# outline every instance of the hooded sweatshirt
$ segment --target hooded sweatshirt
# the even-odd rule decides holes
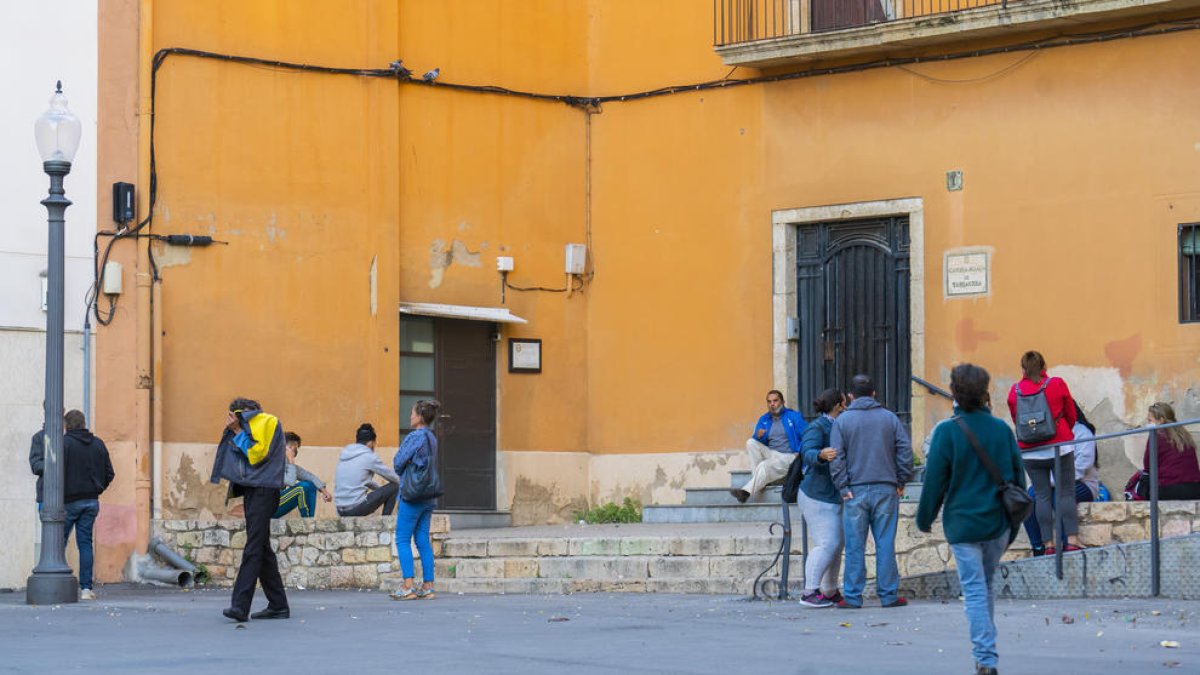
[[[111,484],[115,474],[108,451],[103,441],[85,429],[67,431],[64,437],[64,503],[82,500],[95,500]]]
[[[368,484],[373,484],[371,477],[373,473],[392,483],[400,483],[397,474],[380,459],[371,448],[363,444],[353,443],[345,447],[341,453],[336,470],[334,502],[337,508],[347,508],[358,504],[366,498]]]
[[[830,465],[833,484],[843,496],[852,485],[880,483],[901,487],[913,476],[913,457],[910,439],[898,417],[871,397],[858,397],[833,423],[829,445],[837,449],[837,455]]]

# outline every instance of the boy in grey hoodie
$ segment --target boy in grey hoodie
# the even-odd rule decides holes
[[[335,505],[340,516],[363,516],[372,514],[382,505],[382,515],[391,515],[395,509],[399,485],[399,476],[375,454],[376,432],[371,424],[363,423],[356,432],[356,442],[345,447],[340,455],[335,477]],[[382,487],[372,479],[372,473],[387,481]]]
[[[906,598],[898,596],[899,575],[895,555],[895,540],[900,498],[906,484],[913,474],[913,459],[910,439],[898,417],[875,400],[874,386],[869,376],[860,374],[853,377],[849,393],[853,403],[834,421],[829,444],[838,452],[830,465],[832,482],[843,498],[843,525],[845,544],[844,598],[837,607],[853,609],[860,608],[866,580],[865,553],[866,538],[869,530],[875,542],[877,592],[883,607],[900,607],[907,604]]]

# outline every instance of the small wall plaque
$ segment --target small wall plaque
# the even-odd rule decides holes
[[[944,259],[945,292],[947,297],[953,297],[989,294],[990,288],[990,253],[986,251],[946,253]]]
[[[509,373],[541,373],[541,339],[509,338],[508,342],[509,348],[508,353]]]

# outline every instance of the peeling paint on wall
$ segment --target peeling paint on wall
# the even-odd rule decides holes
[[[1105,344],[1104,351],[1106,357],[1112,365],[1119,369],[1120,373],[1123,377],[1128,377],[1132,370],[1133,361],[1141,350],[1142,340],[1141,334],[1136,334],[1123,340],[1112,341]]]
[[[370,311],[372,316],[377,316],[377,296],[378,256],[372,256],[369,274]]]
[[[153,244],[155,262],[159,268],[164,268],[191,264],[192,255],[192,251],[191,247],[185,246],[169,246],[165,244],[157,242]]]
[[[556,483],[541,484],[519,476],[516,482],[511,510],[514,525],[538,524],[564,522],[572,520],[575,513],[587,509],[587,500],[581,495],[571,496],[563,495]]]
[[[227,512],[225,500],[227,489],[225,484],[214,485],[208,481],[208,474],[197,470],[194,459],[189,454],[180,455],[178,467],[168,478],[170,489],[165,498],[164,513],[170,513],[172,518],[183,519],[198,519],[219,517]]]
[[[982,342],[995,342],[999,340],[998,334],[994,331],[976,330],[974,324],[974,318],[966,317],[957,322],[955,334],[956,341],[960,350],[964,352],[971,352],[976,350]]]
[[[439,239],[432,242],[430,254],[430,273],[429,288],[438,288],[442,283],[446,269],[455,264],[471,267],[482,267],[481,254],[487,247],[487,242],[482,243],[480,251],[471,251],[466,244],[458,240],[452,240],[448,247],[445,241]]]

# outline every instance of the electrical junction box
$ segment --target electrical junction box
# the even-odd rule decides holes
[[[102,292],[109,295],[118,295],[122,293],[122,267],[119,262],[111,261],[105,264]]]
[[[583,244],[567,244],[565,248],[565,270],[567,274],[578,275],[583,274],[585,270],[586,254],[587,247]]]
[[[125,224],[131,222],[135,219],[135,185],[124,182],[117,182],[112,184],[113,208],[113,220],[118,223]]]
[[[496,259],[497,271],[504,272],[511,272],[514,268],[514,261],[513,257],[499,256]]]

